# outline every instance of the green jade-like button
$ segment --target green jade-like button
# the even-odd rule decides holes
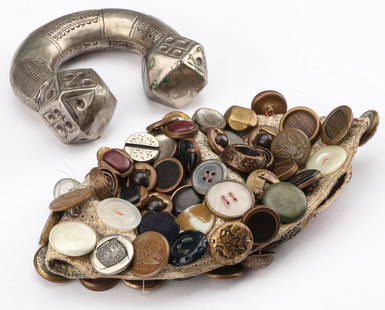
[[[289,223],[294,221],[301,217],[305,212],[307,208],[307,202],[305,194],[296,186],[292,184],[285,182],[281,182],[270,185],[264,193],[262,200],[264,205],[268,206],[276,212],[279,216],[282,223]]]

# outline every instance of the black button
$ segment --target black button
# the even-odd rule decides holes
[[[153,231],[157,232],[161,234],[170,242],[173,240],[178,233],[180,229],[178,224],[176,224],[175,219],[171,214],[164,212],[150,212],[143,215],[141,222],[138,228],[138,231],[140,234],[149,231]]]
[[[156,212],[160,212],[164,210],[165,209],[165,205],[162,199],[154,197],[151,197],[148,202],[146,206],[146,209],[150,211]]]
[[[138,203],[140,200],[140,195],[139,188],[136,186],[131,186],[127,187],[122,187],[121,190],[120,194],[120,198],[128,201],[134,204]]]
[[[203,200],[202,196],[197,193],[193,188],[193,187],[189,185],[187,186],[181,187],[177,190],[176,190],[172,196],[172,200],[174,208],[174,213],[178,214],[182,212],[189,207],[193,205],[200,204],[201,204]]]
[[[205,235],[199,231],[188,230],[178,234],[178,236],[172,241],[170,251],[170,258],[169,263],[175,266],[184,266],[192,263],[200,259],[203,255],[207,249],[208,243],[207,239]]]
[[[170,192],[178,186],[182,180],[184,176],[184,172],[183,167],[179,160],[172,158],[164,158],[154,163],[154,167],[157,173],[157,184],[156,191],[161,192]]]
[[[199,147],[196,142],[192,139],[183,139],[179,141],[176,152],[175,156],[182,164],[186,172],[191,173],[195,167],[199,164],[200,160],[200,154]]]
[[[273,137],[270,133],[264,132],[260,132],[262,133],[257,134],[254,139],[252,143],[255,146],[259,146],[264,147],[268,149],[270,149],[271,144],[273,139]]]
[[[131,180],[130,185],[141,186],[147,187],[149,183],[149,172],[145,170],[134,170],[132,174],[131,175]]]

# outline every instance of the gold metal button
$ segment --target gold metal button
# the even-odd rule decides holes
[[[282,94],[276,91],[271,90],[267,90],[259,93],[253,98],[251,106],[252,108],[257,114],[262,115],[270,116],[276,114],[281,114],[285,113],[287,109],[287,105],[286,100]]]
[[[359,145],[361,146],[363,145],[369,140],[373,137],[377,130],[379,123],[379,115],[377,111],[373,110],[369,110],[364,113],[359,117],[362,118],[368,118],[369,120],[369,124],[367,128],[363,134],[362,134]]]
[[[350,129],[353,121],[353,113],[349,106],[344,105],[336,108],[329,113],[322,125],[321,132],[321,138],[324,143],[330,145],[334,145],[339,143],[346,136]]]
[[[280,182],[280,179],[272,172],[268,170],[262,169],[258,169],[254,171],[247,177],[246,184],[246,186],[254,193],[257,198],[262,198],[263,193],[264,189],[265,191],[269,185],[272,184]]]
[[[258,123],[257,116],[255,112],[253,110],[238,106],[232,106],[227,110],[225,114],[225,118],[229,127],[234,130],[237,131],[241,131],[252,128],[256,127]]]

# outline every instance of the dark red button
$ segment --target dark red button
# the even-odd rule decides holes
[[[130,169],[131,165],[131,161],[126,157],[122,154],[116,150],[112,149],[113,150],[110,150],[105,153],[104,154],[102,159],[108,164],[116,170],[121,173],[125,173],[126,172]]]
[[[193,122],[185,120],[178,120],[180,121],[175,121],[169,125],[167,126],[167,130],[174,133],[182,133],[190,131],[195,129],[195,126]]]

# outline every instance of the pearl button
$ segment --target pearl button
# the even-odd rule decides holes
[[[96,243],[96,235],[92,228],[85,224],[80,222],[67,221],[58,224],[54,226],[50,232],[49,237],[49,243],[52,248],[59,253],[64,255],[69,256],[75,257],[80,256],[87,254],[92,251],[95,247]]]
[[[329,175],[337,171],[344,163],[347,157],[347,153],[346,153],[345,149],[340,146],[336,145],[327,146],[319,150],[312,155],[307,163],[306,169],[315,169],[321,172],[322,176]]]
[[[117,198],[109,198],[99,202],[97,208],[97,212],[102,222],[109,227],[115,229],[122,231],[127,231],[135,229],[139,224],[141,220],[141,215],[139,211],[136,206],[129,202],[125,200]]]

